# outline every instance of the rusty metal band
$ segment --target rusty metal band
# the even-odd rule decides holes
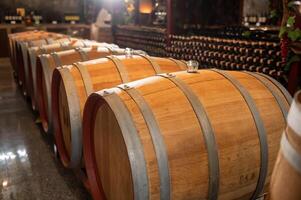
[[[158,74],[163,73],[160,66],[159,65],[153,58],[147,55],[140,54],[139,56],[141,56],[141,57],[146,59],[152,66],[156,74]]]
[[[187,65],[186,62],[185,62],[181,60],[177,60],[172,58],[167,58],[177,64],[181,69],[182,70],[187,70]],[[184,67],[183,66],[183,65],[186,66],[186,68]]]
[[[167,200],[171,198],[170,193],[170,178],[169,169],[168,156],[163,136],[160,129],[153,112],[149,105],[144,98],[137,89],[133,88],[130,88],[125,85],[121,86],[118,87],[122,89],[129,94],[139,108],[147,125],[149,132],[151,136],[153,145],[155,150],[158,166],[160,181],[160,199],[163,200]]]
[[[107,56],[106,58],[110,59],[115,65],[117,69],[119,72],[119,74],[123,83],[129,82],[128,74],[123,63],[122,64],[121,60],[119,60],[116,56],[112,55],[113,56]]]
[[[268,166],[268,148],[267,137],[263,121],[257,108],[254,100],[250,94],[244,86],[236,79],[231,75],[225,71],[224,71],[213,69],[210,70],[213,71],[221,75],[231,82],[234,87],[239,91],[241,95],[244,99],[247,104],[252,115],[257,129],[260,145],[260,159],[261,157],[260,168],[259,177],[256,188],[253,194],[251,199],[254,200],[261,194],[264,188],[265,182],[267,176]]]
[[[271,81],[275,86],[279,88],[279,89],[285,97],[288,103],[291,104],[292,102],[292,97],[288,91],[277,81],[273,78],[267,75],[261,73],[255,72],[258,74],[261,76],[262,76]]]
[[[300,174],[301,174],[301,156],[293,146],[289,142],[285,132],[284,131],[281,141],[281,151],[283,155],[292,167]]]
[[[274,97],[277,103],[278,104],[284,118],[285,121],[286,119],[288,114],[288,110],[285,105],[287,105],[286,104],[280,96],[275,90],[274,92],[273,86],[274,84],[269,81],[265,78],[257,74],[245,71],[244,73],[245,73],[255,78],[263,84],[271,93]]]
[[[92,93],[94,92],[93,86],[90,75],[88,71],[86,66],[82,65],[79,61],[78,63],[75,63],[74,65],[79,71],[81,75],[82,79],[84,83],[84,86],[86,91],[87,97]]]
[[[68,106],[71,134],[71,147],[70,160],[69,167],[72,168],[76,168],[80,166],[82,159],[82,127],[81,125],[82,123],[80,107],[80,102],[76,87],[74,78],[73,77],[70,72],[69,68],[65,67],[60,69],[60,72],[66,93],[67,100],[68,104],[64,106]]]
[[[88,54],[81,48],[76,48],[75,51],[76,51],[80,54],[81,60],[81,61],[85,61],[89,60]]]
[[[53,59],[55,63],[56,68],[57,67],[61,67],[62,65],[62,63],[59,56],[56,52],[54,52],[50,54]]]
[[[149,186],[147,172],[146,162],[144,154],[143,146],[140,140],[138,132],[130,112],[124,103],[118,95],[114,92],[109,92],[109,94],[104,94],[102,95],[105,100],[113,111],[116,118],[120,127],[123,138],[126,145],[127,150],[132,174],[133,185],[134,191],[134,199],[144,200],[145,199],[149,199]]]
[[[209,180],[208,199],[212,200],[216,200],[218,199],[220,175],[218,154],[216,141],[213,129],[208,115],[202,103],[189,86],[184,82],[182,80],[171,74],[161,74],[157,76],[160,76],[166,78],[175,84],[183,93],[187,99],[190,103],[198,120],[200,127],[201,127],[205,143],[208,155]]]

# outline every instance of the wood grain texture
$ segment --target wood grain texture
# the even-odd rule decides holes
[[[256,187],[259,175],[260,165],[260,148],[257,130],[254,119],[246,102],[242,95],[232,83],[223,76],[211,70],[201,70],[197,73],[176,72],[176,78],[182,80],[193,92],[204,107],[209,118],[214,132],[218,153],[220,174],[218,199],[250,199]],[[171,199],[208,199],[209,178],[208,167],[208,155],[201,127],[193,108],[181,89],[168,79],[156,76],[144,79],[126,84],[137,90],[143,97],[145,101],[150,107],[158,124],[163,137],[168,156],[171,192]],[[99,93],[91,95],[86,104],[83,121],[84,131],[84,152],[86,162],[93,160],[96,162],[87,164],[88,178],[95,176],[102,182],[90,182],[103,188],[105,197],[110,196],[112,191],[108,189],[114,185],[114,191],[122,192],[129,180],[116,186],[112,180],[129,172],[119,171],[113,166],[108,167],[106,162],[110,162],[109,158],[102,157],[111,151],[118,152],[113,148],[127,149],[127,146],[111,146],[101,143],[102,138],[110,137],[114,141],[113,135],[120,134],[124,131],[109,117],[118,114],[106,109],[109,105]],[[268,185],[279,147],[280,137],[285,124],[285,120],[277,101],[268,89],[259,81],[253,77],[242,72],[228,71],[227,73],[234,77],[249,93],[253,99],[262,119],[267,137],[269,154],[268,161],[268,175],[265,182],[266,187]],[[131,115],[143,147],[147,169],[149,185],[149,194],[151,199],[158,199],[160,192],[160,182],[157,176],[158,168],[154,152],[153,141],[149,134],[145,119],[141,115],[141,111],[126,90],[114,89],[115,93],[121,98]],[[106,172],[110,178],[102,179],[99,169]],[[95,142],[93,147],[85,145],[85,143]],[[285,101],[287,109],[289,104]],[[133,196],[126,199],[134,199]],[[107,130],[109,126],[111,131]],[[117,131],[112,133],[113,129]]]
[[[35,76],[36,80],[33,80],[33,85],[37,86],[36,90],[34,93],[35,102],[38,102],[38,108],[42,122],[46,126],[44,126],[44,131],[48,132],[48,124],[52,117],[51,106],[51,82],[52,76],[54,69],[60,65],[69,65],[76,62],[83,61],[83,59],[78,50],[74,50],[77,48],[84,47],[85,43],[80,40],[69,42],[63,45],[63,47],[61,43],[57,43],[44,46],[41,47],[42,51],[49,54],[45,54],[39,55],[37,59]],[[88,59],[100,58],[112,54],[108,49],[104,47],[103,48],[99,45],[104,45],[100,43],[90,43],[90,45],[100,46],[99,48],[90,47],[82,48],[82,51],[86,52]],[[58,59],[60,63],[56,63],[55,55]],[[47,87],[40,87],[44,84]],[[42,98],[46,96],[48,98]],[[45,95],[40,94],[47,94]]]
[[[122,76],[116,64],[110,58],[103,58],[101,59],[93,60],[76,64],[66,67],[70,70],[61,70],[57,69],[56,72],[52,86],[52,98],[53,96],[52,104],[56,104],[54,113],[59,113],[62,107],[69,106],[69,112],[64,114],[79,127],[76,131],[81,134],[81,127],[82,121],[81,121],[86,100],[89,94],[87,94],[86,87],[91,87],[93,91],[111,87],[124,83]],[[176,62],[167,58],[149,57],[145,58],[144,56],[136,55],[129,58],[125,56],[115,56],[121,63],[128,79],[132,81],[151,76],[156,74],[154,67],[149,60],[150,59],[160,67],[162,73],[179,71],[187,68],[186,64],[180,61]],[[65,96],[72,96],[71,92],[66,89],[62,89],[60,85],[65,85],[67,84],[61,73],[70,73],[75,81],[72,83],[76,88],[77,94],[76,96],[80,104],[80,112],[73,113],[70,109],[78,107],[72,102],[64,101],[65,105],[58,101],[58,97]],[[63,141],[62,135],[66,138],[71,133],[70,129],[76,129],[70,125],[69,130],[65,130],[66,125],[63,119],[60,119],[58,115],[54,114],[53,118],[55,127],[55,132],[57,141],[62,139]],[[65,151],[64,149],[69,148],[65,146],[58,146],[61,158],[67,166],[70,162],[70,155],[68,155],[69,150]],[[87,74],[85,75],[80,72],[79,67],[85,68]],[[84,79],[89,79],[91,85],[86,84]],[[57,142],[62,144],[65,142]],[[69,121],[68,124],[72,124]],[[75,118],[80,120],[75,120]]]

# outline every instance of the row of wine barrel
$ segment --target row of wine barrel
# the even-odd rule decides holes
[[[267,191],[272,172],[280,146],[281,135],[286,125],[286,119],[291,101],[291,97],[283,87],[271,77],[258,73],[215,70],[196,70],[196,62],[186,62],[169,58],[152,57],[141,51],[133,51],[121,49],[114,45],[87,41],[90,45],[75,45],[83,41],[76,39],[70,39],[68,48],[60,43],[27,46],[27,57],[32,76],[27,81],[31,86],[26,91],[31,97],[34,107],[39,112],[45,132],[54,135],[60,158],[64,166],[76,170],[85,168],[88,178],[89,188],[94,199],[247,199],[256,199]],[[276,187],[281,187],[276,174],[273,178]],[[296,102],[300,109],[300,97],[296,97]],[[289,117],[300,121],[300,115]],[[15,54],[15,60],[19,59],[20,54]],[[281,170],[285,169],[279,165],[277,169]],[[52,50],[51,45],[56,46]]]

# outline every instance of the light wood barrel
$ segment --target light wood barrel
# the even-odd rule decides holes
[[[15,55],[15,40],[20,37],[25,37],[23,36],[28,35],[26,36],[34,34],[38,31],[29,31],[25,32],[21,32],[19,33],[8,34],[8,36],[10,51],[11,62],[14,66],[15,62],[15,59],[14,61]]]
[[[27,50],[28,56],[27,54],[28,59],[29,83],[29,91],[32,107],[33,110],[37,110],[36,99],[36,65],[38,57],[39,56],[43,54],[47,54],[51,53],[65,49],[66,43],[73,41],[71,38],[64,38],[53,41],[50,45],[46,45],[31,47]]]
[[[18,59],[20,54],[20,50],[18,45],[18,41],[23,40],[29,37],[34,37],[38,36],[38,37],[46,33],[43,31],[30,31],[32,32],[27,32],[14,35],[10,35],[9,38],[11,50],[11,58],[14,71],[17,77],[18,75],[18,67],[20,60]]]
[[[53,37],[55,37],[56,34],[45,32],[37,32],[39,33],[35,34],[25,37],[20,38],[16,40],[16,51],[17,67],[17,71],[19,83],[19,85],[24,85],[26,84],[26,80],[25,80],[27,69],[26,70],[27,58],[24,62],[23,55],[24,53],[26,57],[28,55],[26,54],[25,54],[27,50],[27,46],[28,42],[38,40],[45,39]],[[26,85],[25,88],[23,89],[26,89]]]
[[[14,42],[15,38],[23,34],[29,34],[33,32],[31,31],[28,31],[26,32],[17,33],[9,34],[8,35],[9,46],[10,58],[13,68],[15,67],[15,59],[14,61],[15,53]]]
[[[236,199],[255,199],[260,196],[268,184],[277,155],[282,131],[285,126],[285,119],[289,108],[290,96],[277,82],[260,74],[234,71],[201,70],[196,73],[179,72],[172,74],[163,74],[141,80],[91,94],[85,105],[83,121],[84,158],[92,193],[94,199],[208,199],[212,200],[221,199],[225,200]]]
[[[49,54],[44,54],[39,56],[37,61],[36,70],[36,98],[37,96],[36,102],[38,102],[38,110],[40,114],[41,119],[44,131],[48,133],[52,131],[52,117],[51,94],[51,81],[53,72],[56,67],[60,67],[64,65],[68,65],[72,64],[76,62],[89,60],[93,59],[107,56],[113,54],[109,47],[102,47],[78,48],[74,49],[75,45],[71,50],[69,45],[68,47],[70,50],[56,52]],[[80,47],[79,45],[75,47]],[[94,44],[97,45],[97,43]]]
[[[270,200],[285,200],[283,199],[291,200],[301,200],[301,136],[301,90],[295,96],[294,100],[290,109],[287,120],[287,127],[284,132],[282,137],[281,144],[281,148],[276,162],[271,181],[271,191]]]
[[[173,72],[187,69],[186,63],[166,58],[151,57],[144,55],[133,55],[132,57],[120,56],[110,56],[106,58],[73,64],[73,66],[69,66],[61,69],[56,69],[53,76],[52,85],[52,107],[56,141],[61,160],[65,167],[76,168],[81,164],[82,156],[82,116],[84,105],[89,94],[95,91],[120,84],[154,75],[157,73],[162,73]]]
[[[31,90],[29,80],[30,82],[30,74],[31,72],[29,68],[30,61],[28,57],[28,49],[32,47],[41,47],[42,45],[53,44],[51,43],[56,43],[56,40],[61,41],[62,39],[66,40],[70,40],[68,37],[60,34],[49,34],[51,33],[38,37],[40,38],[30,38],[23,41],[19,43],[21,50],[21,65],[19,65],[20,71],[23,71],[24,73],[22,77],[20,77],[21,82],[23,82],[22,87],[24,96],[30,96],[30,94]]]
[[[31,102],[33,110],[37,110],[37,99],[36,95],[37,91],[36,82],[36,65],[38,57],[43,54],[48,54],[61,51],[72,49],[79,47],[86,47],[94,45],[101,46],[99,45],[104,46],[112,48],[118,48],[118,46],[113,44],[102,43],[98,43],[91,41],[81,40],[73,44],[73,41],[77,41],[76,39],[72,38],[64,38],[56,40],[50,45],[44,45],[41,47],[33,47],[28,49],[29,65],[29,80],[30,90]]]

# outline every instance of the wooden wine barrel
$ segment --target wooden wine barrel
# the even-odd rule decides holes
[[[281,144],[281,148],[276,162],[271,181],[271,191],[270,200],[285,200],[283,199],[291,200],[301,200],[301,136],[301,91],[296,94],[288,115],[287,122],[287,127],[284,132],[282,137]]]
[[[22,77],[20,77],[20,78],[24,84],[22,85],[23,93],[26,97],[30,90],[30,85],[29,80],[30,76],[29,65],[30,61],[28,57],[28,49],[32,47],[41,47],[42,45],[53,44],[51,43],[56,43],[56,40],[61,41],[61,39],[68,40],[70,40],[69,37],[59,34],[47,34],[49,35],[44,35],[38,38],[28,39],[20,43],[21,52],[21,65],[19,65],[19,68],[24,68],[19,70],[24,72],[24,73]]]
[[[11,34],[9,35],[9,39],[11,55],[11,61],[14,71],[17,77],[18,70],[17,65],[18,67],[17,56],[17,42],[20,38],[21,39],[31,36],[29,37],[36,35],[40,35],[45,32],[42,31],[29,31],[27,32],[15,34]]]
[[[21,85],[26,84],[25,81],[26,72],[25,65],[23,57],[23,52],[27,52],[25,50],[27,49],[26,45],[29,41],[45,39],[47,38],[54,37],[55,34],[46,32],[42,32],[40,33],[34,34],[30,36],[20,38],[16,40],[16,46],[17,72],[19,80],[19,84]]]
[[[20,44],[23,42],[29,41],[32,40],[42,39],[48,37],[50,35],[54,35],[51,33],[42,31],[38,31],[36,32],[31,33],[33,34],[26,35],[22,35],[16,38],[15,39],[14,41],[16,57],[17,61],[20,58],[21,54],[21,48]]]
[[[58,150],[61,160],[65,167],[76,168],[81,164],[82,156],[82,116],[84,105],[89,94],[95,91],[105,88],[151,76],[157,73],[162,73],[178,71],[187,69],[186,63],[166,58],[151,57],[146,55],[135,55],[131,57],[121,56],[113,56],[91,61],[78,63],[60,69],[56,69],[53,76],[52,85],[52,110],[55,136]]]
[[[31,47],[29,48],[27,52],[28,62],[28,67],[29,75],[28,79],[29,85],[29,93],[33,110],[36,110],[37,104],[36,106],[36,101],[37,97],[36,96],[36,63],[39,55],[52,53],[58,51],[69,49],[66,44],[72,44],[68,42],[74,41],[74,39],[68,38],[63,38],[53,41],[52,44],[39,46]],[[72,46],[71,46],[70,48],[76,48]]]
[[[36,93],[36,89],[37,91],[36,84],[36,64],[39,56],[43,54],[49,54],[55,52],[63,51],[72,49],[80,47],[85,47],[90,45],[90,42],[89,44],[84,40],[80,40],[73,38],[61,38],[63,39],[55,40],[52,44],[48,45],[44,45],[40,47],[36,47],[30,48],[28,50],[28,57],[30,61],[28,61],[29,63],[28,67],[29,75],[28,80],[29,78],[29,84],[31,101],[33,110],[36,110],[36,98],[37,100]]]
[[[208,199],[212,200],[221,199],[227,200],[234,199],[255,199],[262,194],[269,181],[277,155],[282,131],[285,126],[285,119],[289,108],[290,96],[281,85],[272,79],[256,73],[233,71],[201,70],[196,73],[179,72],[172,74],[162,74],[91,94],[85,105],[83,121],[83,140],[84,158],[92,193],[94,199]]]
[[[18,33],[8,34],[9,48],[11,62],[13,67],[14,67],[15,64],[14,61],[15,63],[14,58],[15,54],[14,43],[15,38],[22,35],[27,34],[29,34],[33,32],[31,31],[26,31],[28,32],[24,32]]]
[[[36,88],[37,86],[36,95],[37,98],[36,101],[38,104],[38,109],[42,123],[43,128],[46,133],[51,132],[52,124],[52,117],[51,94],[51,81],[53,72],[56,67],[60,67],[64,65],[69,65],[76,62],[89,60],[107,56],[115,52],[111,50],[107,47],[97,47],[99,48],[92,47],[83,49],[79,48],[71,50],[56,52],[49,54],[45,54],[38,57],[36,68]],[[122,49],[121,53],[118,49],[116,54],[120,54],[124,52]]]

